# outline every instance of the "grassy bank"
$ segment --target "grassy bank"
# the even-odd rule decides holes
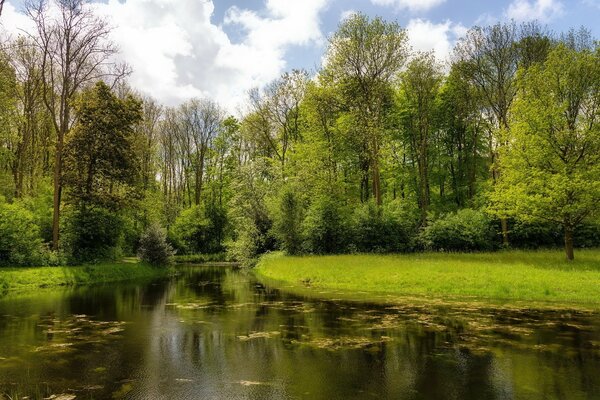
[[[0,268],[0,294],[11,291],[26,290],[49,287],[83,285],[149,278],[165,276],[169,274],[169,270],[165,268],[161,269],[134,262],[123,262],[81,266],[55,267],[13,268]]]
[[[432,298],[473,298],[516,301],[582,303],[600,306],[600,250],[584,250],[576,252],[576,260],[570,263],[564,260],[564,254],[560,251],[511,251],[492,253],[455,254],[433,253],[402,255],[350,255],[328,256],[287,257],[280,255],[270,255],[263,258],[255,270],[258,276],[286,286],[292,290],[317,293],[324,290],[347,292],[362,292],[368,298],[370,294],[384,294],[402,296],[419,296]]]

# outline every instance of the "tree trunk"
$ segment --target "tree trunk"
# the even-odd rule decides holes
[[[566,257],[568,261],[573,261],[574,259],[574,255],[573,240],[574,228],[565,226],[564,231],[566,232],[564,233],[565,247]]]
[[[61,180],[62,151],[62,134],[58,141],[55,157],[54,176],[53,212],[53,233],[52,246],[53,250],[58,250],[60,237],[59,236],[60,210],[61,193],[62,189]]]

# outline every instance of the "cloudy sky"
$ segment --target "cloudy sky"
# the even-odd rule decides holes
[[[250,88],[263,85],[277,77],[285,70],[301,67],[313,72],[320,65],[328,37],[337,27],[341,19],[356,11],[397,21],[408,30],[411,44],[414,50],[432,50],[442,59],[447,56],[456,40],[471,26],[512,19],[519,21],[537,19],[556,32],[583,25],[591,29],[595,37],[600,37],[600,0],[492,0],[484,1],[462,0],[109,0],[93,4],[100,13],[106,15],[114,25],[113,39],[121,47],[121,57],[135,69],[130,81],[134,87],[168,105],[175,105],[189,98],[207,96],[216,99],[233,112]],[[20,12],[22,5],[21,0],[7,0],[0,21],[4,34],[28,28],[28,21]]]

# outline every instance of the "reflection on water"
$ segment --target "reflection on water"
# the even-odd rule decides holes
[[[413,305],[377,305],[304,299],[269,289],[244,272],[222,267],[183,268],[181,276],[170,281],[43,292],[35,296],[0,300],[0,391],[14,398],[28,396],[40,398],[63,394],[63,398],[198,399],[348,399],[352,398],[453,399],[600,399],[600,315],[586,312],[476,309],[460,307]]]

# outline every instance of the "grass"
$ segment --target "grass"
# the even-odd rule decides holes
[[[93,265],[57,267],[34,267],[0,268],[0,294],[11,291],[28,290],[48,287],[84,285],[102,283],[158,277],[169,275],[169,269],[156,268],[130,260],[126,260],[119,263],[108,263]]]
[[[279,254],[274,254],[263,257],[256,268],[257,275],[272,282],[284,284],[291,290],[318,293],[324,290],[352,293],[360,292],[368,296],[379,294],[449,299],[472,298],[515,301],[552,302],[586,304],[600,306],[600,250],[581,250],[576,252],[576,261],[567,263],[562,252],[558,251],[507,251],[492,253],[428,253],[404,255],[348,255],[326,256],[288,257]]]

